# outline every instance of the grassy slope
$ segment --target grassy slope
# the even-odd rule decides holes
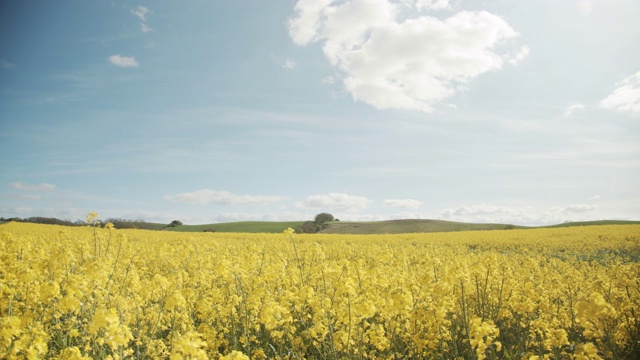
[[[556,225],[546,226],[544,227],[560,227],[581,226],[604,225],[615,225],[636,224],[640,224],[640,221],[618,220],[600,220],[596,221],[574,222],[568,222]]]
[[[466,223],[437,220],[391,220],[389,221],[359,222],[334,222],[328,223],[326,228],[319,232],[324,233],[349,234],[374,234],[399,233],[445,232],[454,231],[479,230],[494,230],[510,228],[523,228],[525,227],[502,224],[482,224]]]
[[[293,228],[302,225],[303,221],[277,222],[249,221],[245,221],[243,222],[239,222],[219,223],[199,225],[185,225],[164,229],[170,231],[193,232],[213,231],[218,232],[235,232],[258,233],[262,232],[271,233],[281,232],[289,227]]]
[[[505,224],[466,223],[438,220],[408,220],[399,220],[364,222],[333,222],[327,223],[327,227],[320,231],[321,233],[350,234],[384,234],[407,233],[440,232],[482,230],[496,230],[514,228],[528,228],[528,227]],[[220,223],[197,225],[184,225],[171,228],[164,228],[167,224],[146,223],[151,227],[158,230],[189,232],[216,231],[217,232],[278,233],[289,227],[294,228],[302,225],[303,221],[276,222],[256,221]],[[603,221],[571,222],[548,226],[545,227],[557,227],[626,224],[640,224],[640,221],[604,220]]]
[[[439,220],[394,220],[390,221],[364,222],[334,222],[328,223],[326,228],[320,232],[325,233],[348,234],[369,234],[434,232],[466,231],[475,230],[492,230],[513,229],[536,228],[534,227],[517,226],[506,224],[490,224],[468,223],[455,222]],[[560,227],[579,226],[602,225],[631,224],[640,224],[640,221],[606,220],[601,221],[569,222],[546,227]]]

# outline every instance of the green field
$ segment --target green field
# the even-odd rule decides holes
[[[409,233],[446,232],[457,231],[490,230],[537,228],[507,224],[489,223],[470,223],[439,220],[416,219],[407,219],[405,220],[397,220],[362,222],[335,221],[326,223],[320,233],[331,234],[386,234]],[[186,232],[202,232],[206,231],[219,232],[273,233],[281,232],[288,227],[295,228],[301,226],[305,221],[272,222],[262,221],[245,221],[239,222],[218,223],[197,225],[184,225],[167,228],[165,224],[157,224],[147,223],[155,229],[160,230]],[[608,220],[599,220],[601,221],[571,222],[542,227],[560,227],[602,225],[640,224],[640,221]]]
[[[523,228],[525,227],[503,224],[493,224],[487,223],[481,224],[445,221],[441,220],[408,220],[397,220],[364,222],[333,222],[327,223],[327,227],[319,232],[324,233],[347,234],[377,234],[410,233],[442,232],[480,230],[493,230]]]
[[[487,230],[569,227],[576,226],[640,224],[640,221],[618,220],[605,220],[578,222],[567,222],[553,225],[534,227],[495,223],[471,223],[424,219],[406,219],[402,220],[396,220],[361,222],[339,221],[328,222],[323,224],[319,233],[330,234],[385,234],[441,232]],[[119,223],[114,222],[115,227],[121,229],[140,229],[185,232],[233,232],[256,233],[278,233],[290,227],[295,229],[301,227],[305,221],[288,221],[280,222],[258,221],[247,221],[191,225],[169,226],[165,224],[140,221],[123,221]],[[27,220],[23,222],[32,222]]]
[[[197,225],[184,225],[163,229],[168,231],[191,232],[203,232],[207,231],[216,232],[234,232],[257,233],[274,233],[281,232],[289,227],[294,228],[302,225],[303,221],[275,222],[253,221],[244,221],[242,222],[236,222],[220,223]]]

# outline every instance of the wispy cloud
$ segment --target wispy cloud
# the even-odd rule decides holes
[[[449,0],[416,0],[414,5],[418,11],[427,10],[442,10],[450,8]]]
[[[295,204],[296,208],[302,208],[325,209],[329,211],[357,211],[366,208],[372,201],[365,197],[355,196],[343,193],[328,193],[330,194],[312,195],[308,196],[306,200]]]
[[[151,12],[150,11],[147,7],[143,6],[139,6],[136,8],[131,10],[131,13],[137,17],[141,20],[140,24],[140,28],[143,33],[148,33],[154,31],[154,29],[149,26],[147,22],[147,18],[146,15]]]
[[[598,209],[598,207],[594,205],[582,204],[574,204],[576,205],[571,205],[564,207],[554,208],[550,209],[553,210],[557,211],[561,213],[569,214],[574,213],[581,213],[594,211]]]
[[[289,69],[294,69],[297,65],[297,63],[295,61],[291,60],[286,60],[283,65],[284,68]]]
[[[593,9],[593,7],[591,1],[587,0],[576,0],[576,4],[579,10],[583,15],[587,15],[591,13]]]
[[[336,4],[330,1],[300,0],[295,7],[295,16],[289,20],[289,34],[294,43],[300,46],[318,42],[323,44],[323,52],[333,66],[344,73],[343,85],[354,98],[380,109],[394,108],[431,112],[437,104],[460,91],[464,85],[481,74],[502,68],[505,62],[516,64],[527,56],[529,48],[521,45],[516,55],[501,54],[495,49],[501,44],[519,35],[502,17],[483,11],[463,11],[443,20],[429,16],[418,16],[408,18],[407,10],[406,6],[387,0],[373,2],[357,1],[347,1]],[[429,8],[443,8],[448,6],[448,1],[416,1],[414,5]]]
[[[417,200],[411,199],[389,199],[384,201],[385,205],[392,207],[402,208],[409,209],[419,209],[423,204],[422,202]]]
[[[523,60],[528,56],[530,52],[530,48],[525,45],[520,48],[520,49],[514,56],[506,55],[505,58],[507,59],[508,63],[512,65],[516,65]]]
[[[30,184],[22,182],[14,182],[10,184],[12,188],[23,191],[52,191],[56,189],[56,186],[52,184],[46,183],[34,184]]]
[[[139,6],[136,8],[131,10],[131,13],[138,17],[141,21],[146,22],[147,20],[145,15],[149,13],[149,9],[147,7],[143,6]]]
[[[640,116],[640,70],[634,74],[629,76],[616,84],[616,89],[608,96],[599,103],[604,108],[614,110],[622,113],[626,113],[633,116]]]
[[[139,65],[135,58],[136,57],[131,56],[131,57],[119,55],[113,55],[108,58],[110,62],[111,63],[116,66],[124,68],[135,67],[139,67]]]
[[[576,104],[572,104],[568,106],[565,110],[564,115],[565,117],[569,117],[579,112],[583,111],[586,107],[584,104],[578,103]]]
[[[278,202],[284,199],[280,196],[258,195],[239,195],[226,191],[218,191],[210,189],[202,189],[197,191],[181,193],[174,195],[166,195],[162,198],[167,201],[191,204],[208,205],[212,204],[231,205],[258,204],[264,204]]]
[[[334,76],[325,76],[321,81],[322,84],[330,85],[334,84],[336,80]]]
[[[149,26],[145,23],[140,23],[141,31],[145,33],[151,32],[155,30]]]
[[[478,204],[477,205],[463,206],[446,209],[440,214],[442,218],[448,220],[481,223],[501,223],[525,225],[540,225],[557,224],[565,221],[578,220],[589,220],[595,218],[588,215],[598,210],[597,206],[589,204],[574,204],[566,206],[551,207],[546,209],[538,210],[528,207],[515,207]]]

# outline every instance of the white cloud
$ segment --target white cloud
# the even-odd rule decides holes
[[[21,182],[14,182],[10,184],[12,188],[19,190],[26,191],[51,191],[56,189],[56,186],[52,184],[47,183],[33,184],[29,184]]]
[[[590,1],[586,0],[577,0],[576,3],[577,6],[579,10],[583,15],[587,15],[591,13],[592,11],[592,5]]]
[[[146,33],[154,31],[154,29],[149,26],[145,23],[140,23],[141,31],[145,33]]]
[[[191,204],[208,205],[212,204],[233,205],[256,204],[264,204],[281,201],[283,197],[277,196],[255,195],[239,195],[226,191],[219,191],[208,189],[203,189],[192,192],[182,193],[174,195],[166,195],[162,198],[167,201]]]
[[[385,205],[392,207],[411,209],[416,209],[420,208],[423,204],[421,201],[410,199],[389,199],[384,201]]]
[[[133,14],[139,18],[144,22],[146,22],[147,21],[146,16],[147,13],[149,13],[149,9],[144,6],[138,6],[136,9],[132,9],[131,12]]]
[[[424,215],[419,213],[409,212],[400,212],[402,213],[398,213],[390,215],[389,218],[391,220],[395,220],[414,219],[424,219],[427,217]]]
[[[569,117],[576,113],[583,111],[586,107],[584,104],[578,103],[577,104],[573,104],[568,106],[565,110],[564,115],[565,117]]]
[[[299,202],[294,205],[298,208],[306,208],[325,209],[329,211],[357,211],[366,208],[372,201],[365,197],[354,196],[342,193],[330,193],[328,194],[308,196],[304,202]]]
[[[526,212],[520,209],[498,206],[487,205],[481,204],[482,205],[463,206],[453,209],[447,209],[442,212],[442,218],[460,221],[483,222],[505,222],[514,221],[510,219],[517,219],[518,221],[529,220]]]
[[[485,72],[500,69],[506,61],[516,63],[527,55],[529,47],[521,47],[519,53],[514,56],[497,53],[495,49],[498,45],[518,35],[505,20],[498,16],[485,11],[474,12],[466,11],[460,12],[444,20],[428,16],[407,17],[399,4],[390,0],[347,0],[335,4],[331,1],[301,0],[295,6],[296,15],[289,22],[289,33],[294,43],[301,46],[316,42],[322,42],[324,54],[334,66],[344,73],[344,86],[357,101],[362,101],[379,109],[392,108],[417,110],[430,112],[436,104],[458,92],[469,81]],[[422,4],[436,6],[444,6],[445,2],[432,1]]]
[[[296,67],[297,65],[297,63],[295,61],[291,60],[286,60],[283,65],[284,68],[288,69],[292,69]]]
[[[331,76],[325,76],[321,81],[322,84],[326,84],[329,85],[334,84],[336,80],[335,77]]]
[[[633,116],[640,116],[640,70],[637,73],[633,74],[616,84],[616,89],[608,96],[599,103],[604,108],[614,110],[623,113],[627,113]]]
[[[449,0],[419,0],[415,1],[415,6],[418,11],[421,11],[425,9],[432,10],[442,10],[447,9],[450,7],[449,2]]]
[[[480,204],[481,205],[462,206],[455,208],[442,211],[441,216],[443,219],[455,221],[481,223],[499,223],[525,225],[541,225],[558,224],[566,221],[583,220],[593,220],[593,217],[588,217],[587,213],[591,213],[599,209],[597,206],[585,204],[577,204],[561,207],[553,207],[542,210],[536,210],[526,207],[527,208],[499,206]],[[578,216],[577,220],[568,217],[570,216]]]
[[[506,56],[507,60],[511,65],[515,65],[523,60],[528,56],[530,52],[530,48],[529,47],[525,45],[524,47],[523,45],[515,56],[510,56],[508,55]]]
[[[125,68],[132,67],[138,67],[139,65],[135,58],[134,57],[130,57],[118,55],[113,55],[108,58],[111,63],[116,66]]]
[[[558,210],[563,213],[582,213],[587,212],[594,211],[598,209],[598,207],[593,205],[579,204],[575,205],[570,205],[566,207],[562,208],[554,208],[552,209]]]

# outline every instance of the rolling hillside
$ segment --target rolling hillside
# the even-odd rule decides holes
[[[437,232],[463,231],[476,230],[496,230],[505,229],[524,228],[524,227],[505,224],[483,224],[456,222],[437,220],[397,220],[366,222],[331,222],[326,224],[326,228],[319,232],[324,233],[349,234],[380,234]]]
[[[536,228],[509,224],[487,223],[471,223],[424,219],[406,219],[397,220],[362,222],[334,221],[325,223],[319,233],[330,234],[387,234],[410,233],[443,232],[461,231],[517,229]],[[257,233],[278,233],[289,227],[294,228],[300,227],[305,221],[270,222],[266,221],[243,221],[239,222],[218,223],[195,225],[184,225],[169,227],[165,223],[129,222],[116,225],[116,228],[132,228],[154,230],[186,232],[234,232]],[[597,220],[599,221],[569,222],[541,227],[559,227],[607,225],[640,224],[640,221],[616,220]]]

